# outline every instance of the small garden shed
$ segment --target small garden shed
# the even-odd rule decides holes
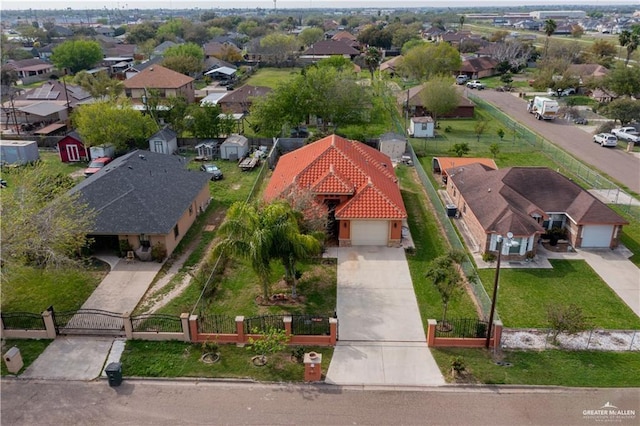
[[[379,150],[393,160],[400,160],[402,157],[406,150],[406,138],[402,135],[391,132],[390,133],[386,133],[380,136]]]
[[[64,163],[87,161],[89,156],[82,137],[75,131],[73,131],[59,141],[57,145],[60,158],[60,160]]]
[[[233,134],[224,141],[220,147],[220,155],[222,159],[233,160],[237,160],[246,156],[249,152],[249,142],[247,138],[241,135]]]
[[[23,165],[35,162],[40,158],[36,141],[8,140],[0,140],[0,163],[11,165]]]
[[[421,117],[411,117],[410,123],[409,134],[414,137],[419,138],[434,138],[434,122],[431,116],[423,116]]]
[[[149,143],[149,151],[164,154],[173,154],[178,151],[177,140],[177,133],[171,129],[167,126],[157,132],[148,139]]]
[[[206,140],[194,146],[197,153],[197,158],[201,160],[207,160],[220,157],[220,152],[219,143],[214,140]]]

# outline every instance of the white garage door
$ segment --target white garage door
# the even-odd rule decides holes
[[[609,247],[610,243],[613,233],[613,225],[590,225],[588,226],[584,226],[583,230],[583,234],[582,247]]]
[[[388,225],[388,221],[351,221],[351,243],[353,246],[370,245],[387,245],[388,241],[388,236],[389,230]]]

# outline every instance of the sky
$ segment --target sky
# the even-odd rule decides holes
[[[561,10],[563,6],[572,5],[637,5],[640,10],[640,0],[541,0],[450,0],[446,1],[434,0],[413,1],[409,0],[383,1],[371,0],[367,1],[359,0],[326,1],[320,0],[277,0],[277,9],[308,8],[375,8],[384,9],[408,7],[468,7],[501,6],[506,8],[521,5],[535,6],[533,5],[556,6]],[[120,0],[116,1],[92,0],[32,0],[28,2],[21,0],[1,0],[0,9],[63,9],[70,8],[80,10],[89,8],[94,9],[155,9],[163,8],[168,9],[180,9],[199,8],[204,9],[227,8],[245,8],[254,9],[258,7],[271,10],[274,6],[273,0],[215,0],[211,1],[193,0]]]

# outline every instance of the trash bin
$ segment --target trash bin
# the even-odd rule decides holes
[[[10,373],[17,374],[22,368],[24,364],[22,358],[19,348],[15,347],[10,348],[4,355],[4,359],[7,369]]]
[[[105,371],[109,382],[109,386],[119,386],[122,382],[122,364],[118,362],[109,363],[105,369]]]

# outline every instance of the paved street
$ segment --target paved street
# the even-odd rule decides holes
[[[539,121],[526,111],[526,101],[510,93],[498,92],[494,90],[484,90],[482,91],[472,91],[473,94],[482,98],[493,104],[513,118],[555,144],[559,146],[584,162],[593,166],[617,180],[635,192],[640,194],[640,157],[627,153],[622,149],[610,149],[604,148],[592,142],[592,135],[579,127],[560,119],[548,122]]]
[[[621,410],[635,410],[635,416],[622,417],[618,423],[613,417],[606,417],[620,425],[636,425],[640,414],[640,394],[638,389],[590,389],[485,387],[468,389],[459,387],[442,388],[438,391],[426,389],[418,391],[371,390],[311,385],[269,385],[190,381],[125,381],[120,387],[110,388],[105,380],[95,382],[3,380],[1,421],[3,425],[186,425],[240,424],[249,425],[281,425],[285,424],[344,425],[364,424],[375,425],[535,425],[596,425],[595,419],[584,416],[584,410],[597,410],[609,403]]]

